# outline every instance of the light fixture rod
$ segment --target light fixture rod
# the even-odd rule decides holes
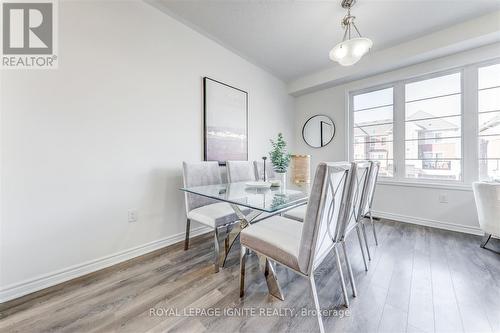
[[[352,21],[352,25],[355,29],[359,37],[363,37],[362,36],[359,31],[357,27],[354,22],[355,21]]]
[[[345,29],[344,35],[342,41],[344,42],[346,39],[348,31],[347,26]]]

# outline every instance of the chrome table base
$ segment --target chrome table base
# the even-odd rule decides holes
[[[220,254],[224,257],[220,259],[223,267],[226,263],[228,255],[234,244],[239,237],[242,230],[250,225],[250,223],[255,221],[262,213],[261,211],[253,210],[245,215],[238,206],[232,204],[231,206],[239,218],[239,222],[231,226],[231,230],[227,234],[225,240],[225,252]],[[275,269],[272,263],[266,258],[259,255],[259,259],[260,265],[265,277],[269,292],[273,296],[281,300],[285,300],[276,275]]]
[[[260,211],[254,210],[249,213],[246,216],[237,205],[231,205],[231,206],[240,220],[239,219],[239,223],[236,223],[231,226],[229,231],[226,235],[225,241],[226,249],[224,252],[222,262],[222,266],[225,266],[227,259],[228,255],[234,244],[239,237],[240,234],[243,229],[249,226],[251,222],[255,220],[258,216],[263,213]]]

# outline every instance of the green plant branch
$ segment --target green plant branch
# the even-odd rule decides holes
[[[270,159],[273,165],[276,172],[282,173],[286,172],[290,162],[291,158],[291,154],[288,153],[286,147],[287,145],[283,137],[282,133],[278,133],[277,141],[271,140],[272,149],[269,154],[270,155]]]

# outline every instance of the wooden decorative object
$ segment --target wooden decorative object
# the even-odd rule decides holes
[[[310,155],[292,155],[291,165],[292,175],[292,182],[297,184],[304,183],[310,183]]]

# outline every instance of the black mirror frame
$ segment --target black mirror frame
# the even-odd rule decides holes
[[[316,114],[309,118],[304,124],[302,128],[302,137],[304,141],[309,147],[317,149],[322,148],[326,146],[332,141],[335,136],[336,132],[336,127],[334,122],[329,116],[322,114]],[[317,147],[310,145],[305,138],[305,137],[304,133],[305,127],[309,121],[316,117],[318,117],[321,116],[328,118],[331,122],[333,126],[333,134],[329,141],[324,144],[323,143],[322,141],[321,146]],[[322,134],[320,134],[321,136],[322,138]]]

